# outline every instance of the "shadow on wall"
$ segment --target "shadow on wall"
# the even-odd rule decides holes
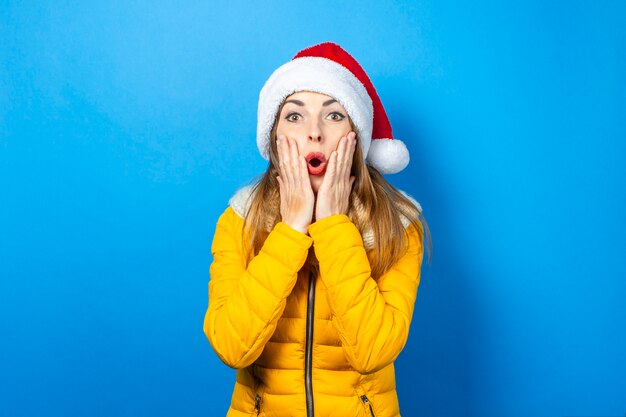
[[[404,141],[407,145],[411,154],[411,163],[400,175],[388,177],[392,184],[410,194],[421,204],[433,238],[433,257],[430,266],[425,253],[420,284],[408,342],[396,362],[397,387],[402,415],[463,416],[472,415],[470,376],[471,372],[469,328],[477,325],[471,319],[473,308],[469,289],[470,275],[465,252],[454,246],[459,231],[453,228],[450,219],[460,216],[461,207],[455,207],[455,199],[436,165],[429,156],[426,144],[438,140],[437,128],[428,126],[425,113],[419,111],[420,103],[407,92],[417,91],[418,86],[393,89],[395,95],[385,103],[394,126],[394,136]]]

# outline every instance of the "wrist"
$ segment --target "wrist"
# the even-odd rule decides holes
[[[294,222],[290,222],[284,221],[285,224],[294,230],[299,232],[303,234],[308,234],[308,230],[309,224],[299,224]]]
[[[348,213],[338,209],[334,210],[328,209],[323,209],[316,213],[315,221],[316,220],[317,221],[333,216],[342,214],[346,214]]]

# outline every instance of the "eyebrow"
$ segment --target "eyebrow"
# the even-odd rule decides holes
[[[291,103],[295,104],[299,106],[303,106],[306,105],[302,101],[294,99],[288,99],[290,100],[286,100],[285,103]],[[334,99],[332,99],[325,101],[323,104],[323,106],[327,106],[333,103],[338,102]]]
[[[302,101],[293,99],[290,99],[285,101],[285,105],[287,103],[291,103],[295,104],[299,106],[304,106],[304,103]]]

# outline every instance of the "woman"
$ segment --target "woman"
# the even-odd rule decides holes
[[[408,151],[402,142],[393,138],[390,125],[373,85],[357,61],[336,44],[324,43],[303,50],[273,73],[261,90],[258,113],[257,144],[262,155],[270,162],[267,170],[258,182],[237,192],[218,221],[212,248],[214,259],[210,269],[209,304],[204,323],[204,332],[221,360],[238,372],[228,416],[399,416],[393,363],[406,342],[419,281],[423,251],[424,229],[429,243],[429,233],[418,204],[391,186],[380,173],[398,172],[408,164]]]

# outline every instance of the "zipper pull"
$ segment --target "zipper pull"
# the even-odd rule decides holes
[[[260,408],[261,398],[259,394],[256,394],[255,401],[255,406],[254,408],[257,414],[258,417],[260,413]]]
[[[365,405],[369,406],[370,413],[372,417],[375,417],[372,405],[367,396],[366,395],[362,395],[360,398]]]

